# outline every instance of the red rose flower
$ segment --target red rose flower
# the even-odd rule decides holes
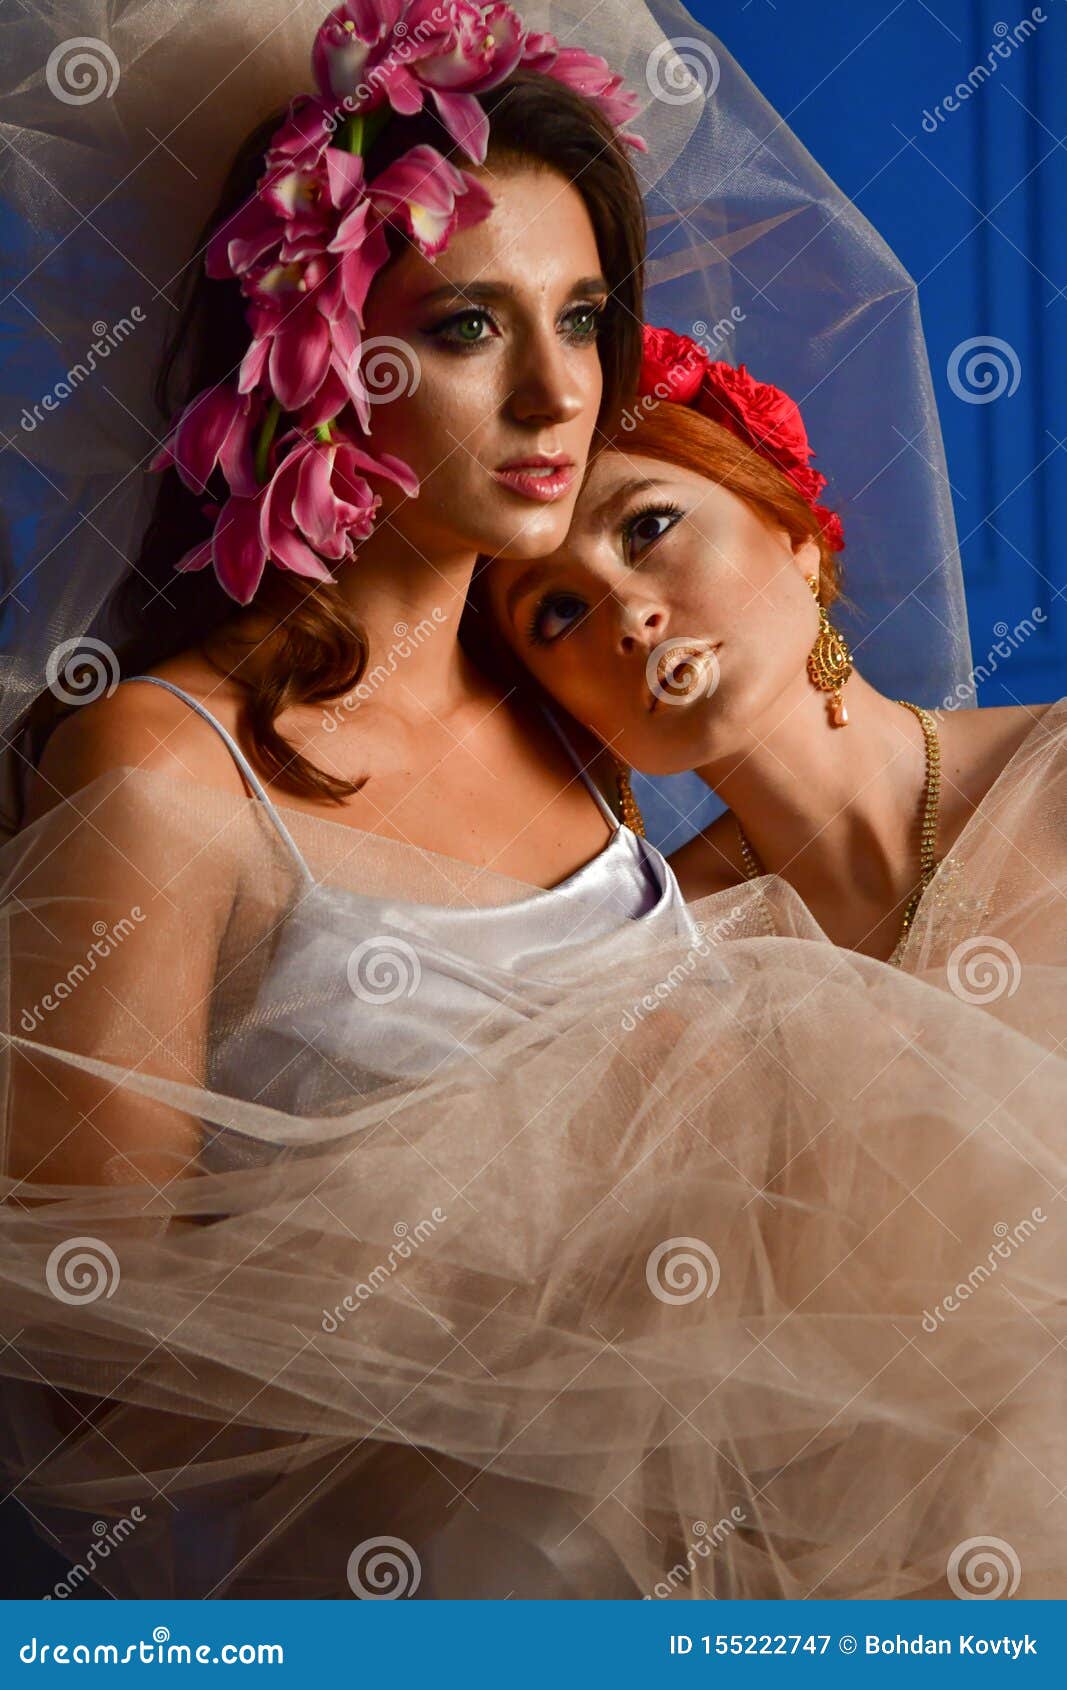
[[[711,361],[704,349],[688,337],[664,328],[655,328],[645,325],[643,332],[643,358],[639,390],[641,396],[651,394],[658,398],[688,404],[699,391],[706,371]]]
[[[844,548],[844,533],[838,516],[818,503],[827,479],[809,463],[813,453],[798,406],[781,389],[753,378],[743,364],[735,367],[721,360],[713,360],[697,342],[668,328],[643,326],[643,360],[638,393],[689,405],[742,439],[781,470],[816,514],[824,537],[833,551]]]
[[[812,452],[798,408],[792,399],[776,386],[755,380],[743,365],[734,367],[722,361],[717,361],[708,367],[696,407],[717,421],[734,419],[753,444],[770,456],[787,472],[795,468],[807,468]],[[725,420],[720,413],[726,411]]]

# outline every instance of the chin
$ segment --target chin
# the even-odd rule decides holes
[[[493,535],[483,532],[476,541],[477,549],[498,558],[519,561],[539,558],[555,551],[563,544],[570,528],[575,502],[571,500],[550,507],[522,508],[516,499],[509,502],[509,509],[496,520],[497,512],[482,512]]]
[[[648,775],[662,776],[686,773],[712,760],[715,753],[716,723],[710,719],[707,706],[715,704],[713,698],[701,704],[684,707],[661,706],[644,732],[634,738],[635,757],[631,766]]]

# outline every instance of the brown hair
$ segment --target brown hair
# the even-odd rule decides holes
[[[635,384],[640,359],[645,218],[640,189],[625,145],[600,110],[576,91],[542,74],[520,70],[480,98],[490,124],[489,159],[556,170],[574,184],[587,206],[610,291],[598,340],[604,381],[599,427],[615,427],[623,399]],[[250,608],[266,611],[274,623],[266,660],[252,681],[236,676],[247,689],[245,715],[253,760],[267,777],[287,790],[340,803],[364,783],[333,777],[296,752],[274,725],[279,713],[295,703],[325,701],[354,688],[367,668],[368,641],[352,611],[329,584],[314,584],[269,565]],[[177,574],[176,561],[211,532],[201,496],[191,493],[172,470],[164,473],[134,567],[115,590],[107,610],[118,626],[135,632],[115,645],[124,673],[140,672],[205,637],[239,609],[209,568]],[[201,388],[231,378],[248,339],[244,299],[236,279],[208,279],[200,256],[210,234],[254,192],[269,142],[286,113],[278,111],[258,126],[238,151],[220,198],[197,242],[197,254],[183,276],[181,311],[156,379],[156,400],[163,415],[171,419]],[[368,180],[414,144],[428,143],[456,161],[458,148],[429,109],[417,116],[388,122],[366,156]],[[394,256],[404,248],[403,236],[387,231]]]
[[[833,551],[823,536],[816,513],[776,465],[726,428],[685,404],[666,402],[638,411],[632,426],[616,431],[608,445],[620,451],[656,458],[711,480],[741,498],[768,523],[785,531],[795,544],[811,539],[819,546],[820,602],[828,607],[843,594],[839,553]]]

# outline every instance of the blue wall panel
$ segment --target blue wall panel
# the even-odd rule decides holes
[[[917,280],[939,404],[966,578],[972,642],[983,704],[1046,700],[1067,690],[1067,236],[1067,3],[1051,0],[1030,8],[1012,0],[840,0],[689,0],[693,16],[714,30],[826,170],[853,198]],[[965,341],[990,342],[990,356],[966,381],[967,356],[957,354],[958,378],[949,380],[953,356]],[[1049,618],[1017,642],[1004,635],[1037,607]]]

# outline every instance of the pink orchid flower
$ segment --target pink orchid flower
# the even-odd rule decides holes
[[[342,433],[330,439],[327,429],[350,403],[361,430],[370,432],[370,401],[360,371],[365,302],[372,281],[389,257],[388,224],[401,229],[426,257],[437,257],[454,234],[487,216],[494,202],[480,182],[429,145],[415,146],[367,183],[358,126],[338,136],[338,111],[417,114],[429,95],[447,132],[475,163],[484,162],[490,127],[476,94],[500,83],[519,63],[564,82],[597,104],[618,128],[634,115],[638,103],[600,57],[560,45],[554,34],[526,35],[510,5],[469,0],[345,0],[326,19],[314,40],[313,67],[319,93],[296,95],[269,146],[256,192],[211,235],[205,265],[208,276],[239,279],[251,336],[235,382],[218,382],[187,404],[151,468],[174,467],[188,488],[203,493],[217,468],[230,488],[226,502],[203,507],[215,520],[213,535],[187,553],[176,567],[184,572],[212,566],[226,592],[243,605],[252,600],[268,561],[312,580],[332,581],[328,563],[347,559],[372,530],[380,501],[365,477],[383,475],[413,497],[419,486],[409,467],[392,456],[372,457]],[[296,423],[279,441],[272,437],[282,411]],[[642,148],[640,137],[621,137]]]
[[[204,492],[216,466],[221,467],[231,490],[246,495],[254,493],[257,485],[254,471],[253,444],[265,408],[262,397],[239,392],[227,382],[204,389],[185,407],[165,443],[150,461],[150,470],[158,471],[173,465],[185,485],[195,492]]]
[[[343,436],[329,441],[305,440],[290,450],[269,484],[261,511],[261,536],[269,552],[285,566],[307,575],[322,567],[317,554],[336,561],[351,557],[355,544],[369,536],[380,499],[370,488],[366,475],[381,475],[394,482],[409,496],[416,496],[419,483],[408,465],[387,453],[375,459]]]
[[[411,497],[418,493],[418,481],[407,464],[387,453],[376,459],[343,437],[330,441],[304,440],[288,451],[267,482],[248,497],[234,493],[219,509],[212,535],[185,554],[176,567],[184,573],[212,566],[224,591],[244,606],[255,596],[268,560],[307,579],[329,582],[334,578],[324,558],[340,561],[352,558],[356,546],[372,532],[380,499],[367,482],[366,475],[385,476]]]
[[[265,380],[285,410],[296,412],[313,403],[316,409],[303,421],[329,421],[349,398],[360,408],[361,426],[369,426],[361,389],[347,381],[370,282],[389,256],[385,232],[364,187],[362,159],[339,148],[327,147],[314,170],[275,171],[256,195],[211,239],[205,264],[209,275],[239,275],[250,304],[246,313],[252,337],[239,371],[238,390],[247,394]]]
[[[638,135],[626,132],[622,127],[638,114],[640,105],[637,95],[623,87],[623,78],[613,73],[605,60],[580,48],[562,48],[553,33],[544,33],[526,35],[521,56],[522,67],[551,77],[572,88],[597,105],[611,124],[620,130],[620,138],[638,150],[647,151],[647,142]]]
[[[285,120],[272,137],[264,160],[268,170],[278,167],[313,168],[317,164],[325,147],[335,141],[336,117],[334,102],[309,94],[298,94],[290,102]]]
[[[475,95],[504,79],[520,60],[523,27],[513,10],[504,3],[483,7],[464,0],[346,0],[331,13],[317,33],[311,61],[317,85],[323,97],[350,103],[356,111],[369,111],[386,102],[396,112],[409,116],[421,110],[428,92],[449,134],[476,164],[484,162],[489,125]]]
[[[227,593],[243,606],[249,603],[259,585],[267,559],[260,535],[260,512],[265,489],[261,489],[254,497],[231,496],[220,509],[211,537],[185,554],[175,567],[181,572],[195,571],[213,564],[217,578]]]
[[[457,169],[430,145],[420,145],[410,149],[372,181],[366,190],[371,202],[383,218],[400,226],[429,258],[442,252],[454,233],[488,216],[494,203],[488,191],[469,173]],[[344,225],[336,238],[341,239]]]

